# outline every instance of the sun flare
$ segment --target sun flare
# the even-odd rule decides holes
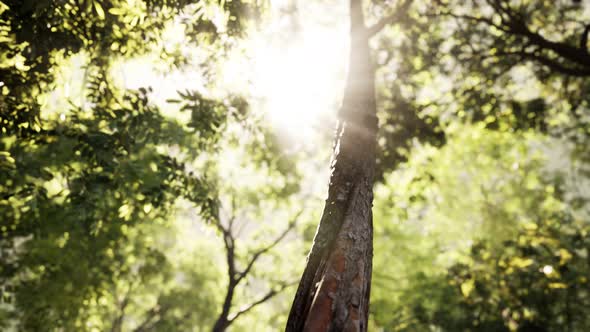
[[[255,31],[250,31],[248,39],[239,42],[239,46],[220,65],[217,86],[211,91],[205,84],[197,68],[184,68],[170,72],[159,72],[153,67],[157,60],[154,56],[127,60],[114,66],[113,74],[125,88],[136,89],[148,85],[155,90],[151,97],[167,115],[184,120],[189,116],[168,105],[165,100],[176,98],[177,92],[193,88],[221,96],[225,94],[244,94],[250,101],[253,112],[263,115],[275,130],[285,137],[310,141],[323,130],[330,128],[340,101],[344,81],[347,56],[347,27],[344,19],[346,8],[335,8],[333,17],[328,20],[313,14],[319,10],[312,4],[300,4],[299,11],[288,8],[288,1],[273,2],[275,14],[270,15],[270,20]],[[180,22],[170,25],[165,36],[174,36],[164,39],[169,46],[179,45],[184,53],[193,55],[198,58],[198,52],[191,46],[182,43],[178,36],[184,33]],[[297,12],[313,13],[304,15]]]
[[[269,45],[260,49],[255,60],[254,75],[256,94],[263,97],[264,106],[272,123],[290,131],[309,130],[319,120],[330,113],[336,101],[337,94],[340,90],[339,75],[342,64],[333,61],[339,45],[330,42],[324,43],[317,38],[314,40],[304,39],[289,45],[284,49],[275,46]]]
[[[332,119],[338,106],[341,91],[344,83],[346,54],[346,33],[342,25],[323,25],[316,22],[300,22],[299,20],[314,20],[309,17],[295,17],[287,16],[270,23],[264,32],[256,35],[246,43],[251,52],[248,60],[238,57],[230,60],[226,67],[226,82],[240,80],[237,75],[246,75],[248,79],[248,92],[256,102],[254,107],[266,115],[275,129],[283,134],[292,138],[312,138],[319,128]]]

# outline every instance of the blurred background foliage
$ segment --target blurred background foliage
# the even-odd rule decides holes
[[[4,331],[166,331],[281,330],[314,232],[326,185],[334,115],[323,115],[314,140],[288,136],[271,123],[251,89],[232,89],[232,81],[244,80],[242,70],[231,65],[233,57],[250,60],[257,48],[247,41],[275,24],[283,47],[312,20],[345,36],[346,8],[345,1],[298,1],[38,0],[0,1],[0,325]],[[375,331],[584,331],[590,329],[590,245],[589,56],[590,4],[583,1],[366,1],[365,5],[371,23],[399,8],[408,10],[372,40],[377,76],[379,119],[378,181],[375,185],[375,249],[370,328]],[[286,106],[306,97],[303,87],[280,81],[290,99],[281,101]],[[319,62],[301,84],[311,85],[329,65]],[[133,67],[133,61],[141,61],[140,70],[121,76],[120,71]],[[311,48],[319,61],[324,50]],[[338,80],[324,89],[339,90]],[[326,61],[343,63],[334,56]]]

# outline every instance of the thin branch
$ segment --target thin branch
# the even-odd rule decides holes
[[[590,24],[587,24],[584,29],[580,40],[580,44],[579,46],[587,55],[588,53],[588,46],[587,44],[588,40],[588,36],[590,32]]]
[[[288,226],[275,240],[265,247],[262,248],[255,252],[245,268],[242,272],[237,275],[236,282],[238,283],[247,275],[257,260],[261,256],[273,248],[284,239],[285,236],[295,227],[297,223],[297,219],[299,218],[303,211],[299,211],[295,217],[290,221]]]
[[[217,220],[215,226],[221,231],[225,248],[226,259],[227,267],[228,283],[221,310],[213,327],[213,331],[224,331],[226,324],[228,315],[231,308],[236,286],[237,286],[235,260],[235,239],[232,233],[232,229],[223,226],[220,220]],[[233,226],[234,215],[232,210],[229,224]]]
[[[367,34],[369,38],[375,35],[379,32],[386,26],[400,20],[404,16],[406,15],[407,11],[413,0],[405,0],[394,12],[394,13],[388,16],[382,18],[376,23],[367,29]]]
[[[122,324],[125,318],[125,312],[127,306],[128,306],[130,298],[127,295],[120,304],[118,309],[119,313],[115,318],[113,321],[111,328],[111,332],[120,332]]]
[[[222,234],[224,244],[226,251],[226,256],[228,267],[228,276],[230,279],[230,283],[232,282],[235,274],[235,239],[232,233],[232,229],[224,226],[219,218],[215,220],[214,225]],[[230,225],[233,225],[233,219],[236,217],[232,214],[229,218],[230,221]]]
[[[578,77],[590,76],[590,69],[580,68],[575,68],[567,67],[553,59],[540,55],[537,53],[532,53],[522,51],[518,52],[499,52],[494,55],[499,57],[500,55],[509,56],[519,56],[524,59],[530,59],[535,60],[549,68],[567,75]]]
[[[539,55],[527,53],[525,56],[531,59],[533,59],[550,68],[557,71],[567,75],[578,77],[583,77],[590,76],[590,69],[574,68],[567,67],[554,60]]]
[[[510,21],[518,18],[518,15],[512,11],[509,4],[508,5],[507,3],[505,8],[504,5],[502,1],[496,0],[486,0],[487,3],[499,14],[502,19],[502,21],[506,21],[505,20],[503,16],[504,13],[507,17],[509,22]]]
[[[125,318],[125,311],[131,299],[131,294],[135,285],[137,285],[137,282],[133,282],[128,285],[128,288],[118,306],[118,313],[113,321],[111,325],[111,332],[121,332],[123,322]]]
[[[448,11],[441,12],[434,14],[427,14],[429,13],[423,14],[427,17],[431,17],[448,16],[458,19],[468,20],[473,21],[478,23],[482,23],[495,28],[502,31],[506,32],[510,32],[510,30],[503,26],[495,23],[489,18],[483,17],[478,17],[462,14],[458,14]]]
[[[231,323],[237,319],[241,315],[246,313],[251,310],[255,307],[267,301],[273,297],[280,293],[287,288],[292,286],[298,283],[298,281],[295,281],[280,285],[282,286],[278,289],[272,289],[267,292],[264,296],[248,305],[236,313],[229,319],[229,323]]]
[[[158,304],[156,304],[152,309],[148,310],[146,314],[147,316],[145,320],[136,328],[132,331],[135,332],[141,332],[146,331],[154,324],[153,321],[156,317],[160,316],[161,317],[168,309],[168,307],[162,307]]]
[[[234,222],[235,222],[237,218],[234,212],[237,210],[236,195],[232,195],[230,202],[230,208],[228,212],[227,211],[228,226],[227,228],[231,230],[233,229]]]

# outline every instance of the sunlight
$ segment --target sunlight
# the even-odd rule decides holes
[[[247,91],[256,101],[254,107],[265,113],[276,130],[293,139],[310,140],[318,133],[318,129],[327,125],[325,120],[332,121],[339,103],[340,95],[344,83],[346,55],[346,26],[342,24],[343,20],[327,23],[321,23],[312,15],[298,15],[294,13],[279,13],[273,21],[269,23],[264,32],[254,35],[245,45],[250,51],[249,60],[245,60],[243,55],[232,57],[224,69],[224,81],[230,90],[235,90],[241,75],[248,75]],[[305,8],[299,8],[299,11],[314,12]],[[275,9],[279,11],[285,9],[279,5]]]
[[[262,114],[277,131],[285,138],[310,142],[322,129],[330,128],[339,104],[344,81],[347,56],[347,26],[344,19],[346,7],[334,8],[334,16],[327,20],[314,15],[298,15],[297,9],[289,8],[288,1],[273,1],[273,14],[268,22],[257,31],[251,31],[249,39],[243,41],[220,67],[219,82],[215,89],[207,90],[198,69],[192,66],[166,73],[153,68],[158,59],[155,55],[127,60],[114,66],[113,73],[118,82],[127,88],[134,89],[147,86],[153,87],[152,99],[168,116],[184,119],[189,115],[180,113],[168,104],[164,100],[176,97],[176,91],[193,88],[220,96],[227,94],[240,94],[250,97],[253,112]],[[180,47],[183,53],[199,58],[195,45],[184,44],[178,37],[184,33],[179,22],[169,26],[163,39],[168,48]],[[316,4],[300,4],[299,11],[308,13],[321,12]]]
[[[316,36],[315,40],[301,40],[294,45],[290,44],[286,50],[270,46],[260,49],[255,64],[255,78],[257,84],[255,93],[264,97],[264,104],[272,123],[287,131],[291,134],[298,133],[305,137],[311,135],[319,120],[328,116],[334,111],[337,95],[341,88],[337,78],[340,64],[333,60],[338,57],[332,54],[338,50],[338,45],[330,38],[326,38],[323,44],[321,39]]]
[[[208,61],[197,46],[186,42],[183,27],[179,20],[169,23],[163,34],[162,45],[167,51],[178,49],[190,59],[191,64],[171,71],[156,52],[129,59],[115,59],[111,69],[111,74],[115,83],[128,89],[135,89],[151,87],[150,98],[161,110],[164,115],[187,122],[191,114],[180,112],[176,104],[169,104],[165,100],[177,98],[177,91],[195,89],[217,98],[230,94],[240,94],[248,97],[254,113],[264,116],[276,131],[291,141],[312,142],[316,136],[331,130],[343,90],[347,57],[347,41],[346,6],[331,6],[333,16],[313,15],[326,9],[320,4],[300,3],[298,8],[289,7],[290,1],[273,1],[272,13],[266,23],[249,33],[250,37],[239,42],[225,62],[220,63],[217,83],[213,86],[208,85],[201,72],[199,64]],[[60,105],[68,101],[83,105],[85,96],[69,86],[83,86],[85,71],[83,66],[88,59],[84,57],[64,65],[66,85],[48,95],[45,103],[61,109]]]
[[[188,68],[166,72],[156,69],[154,64],[159,60],[155,55],[149,55],[128,60],[116,62],[113,66],[112,74],[116,83],[126,88],[135,90],[144,87],[151,87],[153,91],[150,94],[150,100],[158,106],[163,115],[181,120],[186,123],[190,118],[190,113],[179,110],[177,106],[166,102],[169,99],[174,99],[178,97],[178,91],[183,91],[187,89],[196,89],[200,91],[206,91],[205,83],[200,72],[193,68]]]

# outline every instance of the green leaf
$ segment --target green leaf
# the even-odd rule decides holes
[[[100,20],[104,20],[105,18],[105,13],[101,5],[98,1],[95,1],[93,2],[95,10]]]

